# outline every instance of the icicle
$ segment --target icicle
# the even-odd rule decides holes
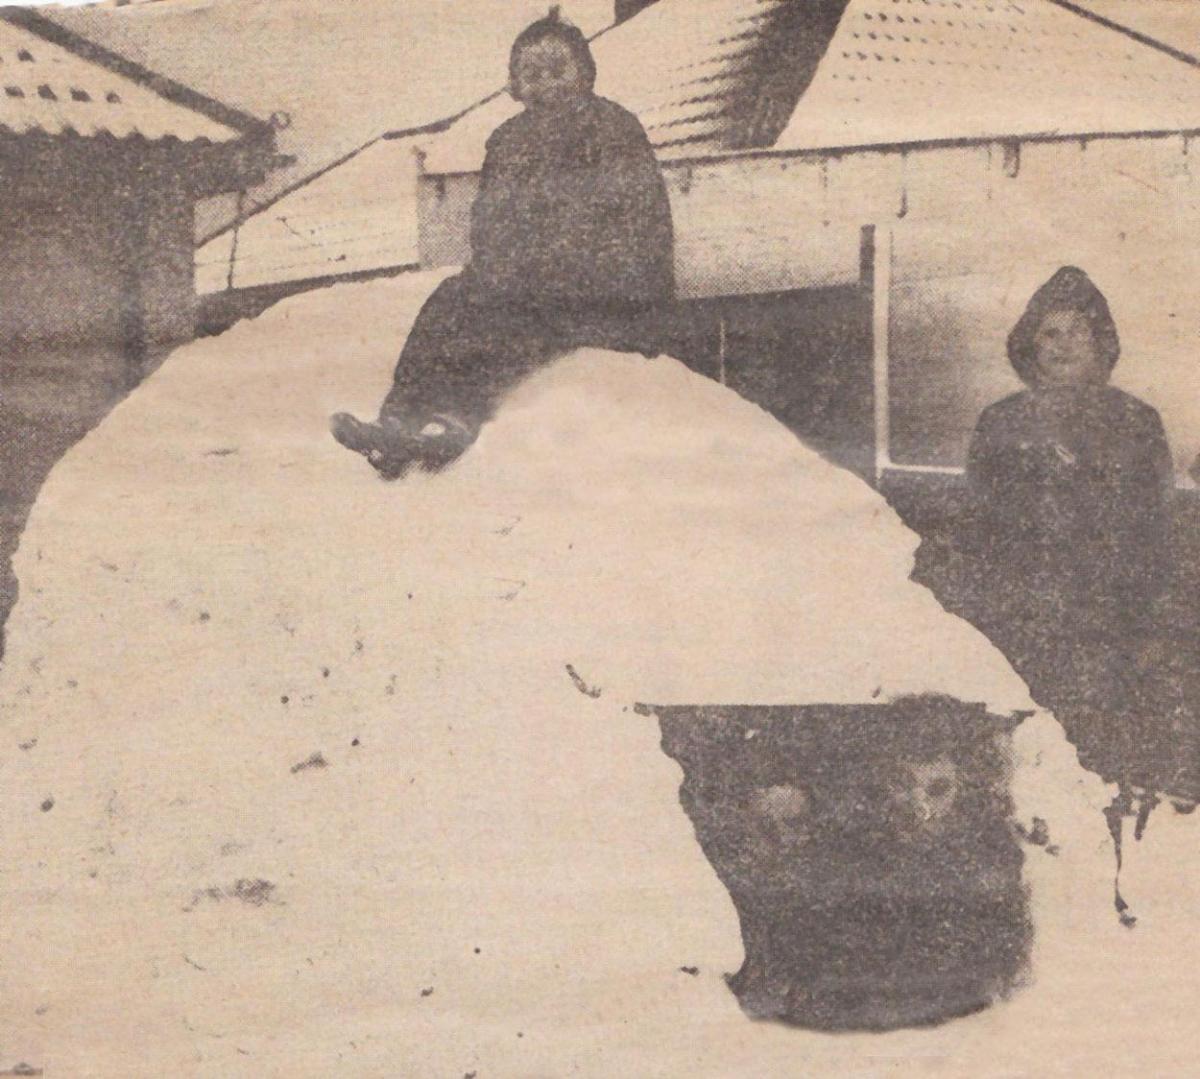
[[[1114,905],[1121,924],[1127,928],[1133,928],[1137,921],[1136,916],[1132,914],[1120,891],[1120,876],[1122,865],[1122,840],[1123,820],[1130,806],[1130,799],[1127,791],[1123,787],[1104,811],[1105,817],[1113,840],[1116,863],[1116,871],[1114,877]]]
[[[1136,799],[1137,810],[1134,814],[1135,798],[1127,788],[1122,786],[1104,813],[1113,842],[1116,861],[1116,872],[1114,878],[1114,905],[1122,925],[1132,929],[1137,923],[1137,917],[1132,913],[1120,890],[1120,879],[1123,855],[1123,823],[1126,816],[1135,816],[1134,841],[1141,841],[1153,810],[1159,803],[1159,798],[1151,792],[1142,792]]]
[[[1146,792],[1142,797],[1137,814],[1134,837],[1136,841],[1141,841],[1153,809],[1159,804],[1159,798],[1151,792]]]

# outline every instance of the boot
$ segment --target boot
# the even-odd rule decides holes
[[[417,460],[417,441],[401,423],[390,419],[375,423],[363,421],[348,413],[337,413],[330,419],[330,430],[336,441],[346,448],[365,457],[385,480],[393,480],[402,477]]]
[[[339,444],[365,457],[386,481],[401,478],[414,467],[437,473],[458,458],[473,442],[478,432],[468,423],[447,414],[434,414],[421,421],[407,421],[391,416],[382,416],[376,424],[363,421],[347,413],[339,413],[331,417],[330,425],[333,436]]]

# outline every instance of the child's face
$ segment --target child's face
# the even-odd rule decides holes
[[[1078,387],[1106,382],[1109,372],[1100,359],[1091,325],[1083,313],[1072,310],[1050,311],[1043,319],[1034,338],[1036,381],[1038,388],[1052,389]]]
[[[536,109],[551,108],[569,103],[586,93],[586,77],[572,50],[566,42],[554,37],[545,37],[521,48],[514,66],[513,92],[516,98],[528,107]]]

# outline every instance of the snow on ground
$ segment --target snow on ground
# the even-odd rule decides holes
[[[655,722],[632,711],[634,701],[860,701],[931,688],[1007,710],[1029,705],[1024,688],[985,640],[906,580],[916,540],[867,486],[800,445],[764,413],[672,360],[578,352],[520,388],[471,453],[446,474],[386,485],[326,436],[327,414],[342,407],[370,413],[387,387],[395,352],[433,279],[409,277],[296,296],[222,336],[185,347],[62,461],[41,492],[15,564],[21,587],[0,682],[0,907],[0,1054],[67,1076],[710,1076],[825,1073],[1118,1074],[1135,1060],[1151,1075],[1183,1074],[1200,968],[1182,911],[1195,903],[1194,819],[1157,815],[1125,881],[1142,923],[1132,933],[1116,926],[1101,785],[1081,771],[1053,719],[1038,714],[1019,729],[1016,797],[1022,817],[1044,816],[1062,853],[1027,857],[1037,932],[1033,984],[1011,1002],[933,1030],[836,1038],[747,1021],[721,980],[742,958],[736,917],[677,803],[678,767],[660,752]],[[601,694],[579,693],[566,664]]]

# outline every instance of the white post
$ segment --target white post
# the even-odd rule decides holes
[[[890,223],[875,226],[872,274],[872,309],[875,477],[877,485],[890,465],[890,401],[889,368],[890,294],[892,278],[893,246],[893,232]]]
[[[246,193],[245,189],[240,189],[237,193],[235,217],[231,243],[229,267],[227,276],[226,287],[228,291],[234,289],[235,267],[238,251],[239,234],[244,211],[244,205]]]

